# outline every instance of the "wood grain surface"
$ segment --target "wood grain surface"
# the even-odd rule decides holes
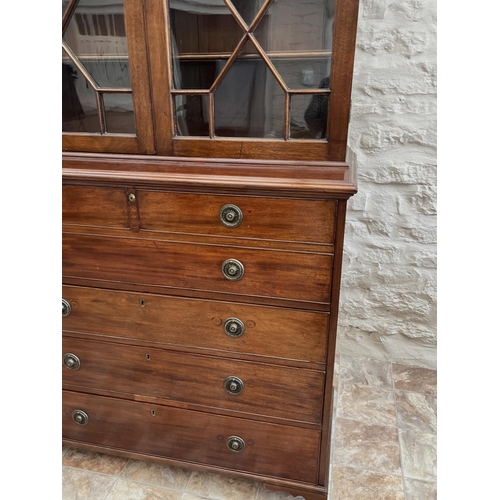
[[[80,359],[81,365],[78,370],[70,370],[62,364],[63,384],[78,386],[81,390],[110,389],[117,393],[155,397],[159,400],[172,401],[244,412],[315,423],[321,423],[324,383],[324,373],[318,371],[173,352],[146,347],[136,347],[64,337],[62,346],[63,354],[72,353]],[[245,386],[240,394],[231,394],[223,387],[226,377],[239,377]]]
[[[201,300],[151,294],[71,286],[63,286],[62,295],[72,306],[71,315],[62,319],[63,331],[81,332],[104,336],[110,339],[140,340],[166,347],[174,345],[186,348],[197,347],[236,357],[244,353],[265,356],[271,361],[273,357],[288,360],[301,360],[319,363],[325,363],[328,320],[328,314],[273,307],[267,307],[220,301]],[[238,318],[244,323],[245,329],[241,337],[233,338],[224,333],[223,323],[230,318]]]
[[[139,190],[138,197],[141,229],[156,231],[205,234],[232,237],[252,238],[333,244],[335,202],[331,200],[309,200],[239,196],[235,195],[205,195]],[[243,218],[239,226],[232,228],[224,226],[219,219],[219,210],[226,204],[236,205],[242,212]]]
[[[79,442],[179,459],[187,462],[206,463],[236,471],[244,471],[316,484],[317,478],[320,432],[296,427],[260,422],[239,418],[227,417],[163,406],[134,402],[82,393],[63,391],[63,438]],[[247,447],[240,453],[230,451],[226,445],[226,439],[236,435],[245,441]],[[89,417],[88,425],[79,425],[72,420],[72,412],[77,409],[85,411]]]
[[[178,243],[130,238],[110,237],[68,233],[63,235],[63,277],[88,278],[101,281],[142,284],[222,292],[243,297],[247,295],[288,299],[325,303],[329,303],[331,278],[332,255],[251,249],[213,245]],[[221,272],[222,264],[228,259],[235,259],[241,262],[245,269],[243,277],[238,281],[228,281]]]

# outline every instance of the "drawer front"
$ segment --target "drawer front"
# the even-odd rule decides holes
[[[102,335],[116,338],[133,339],[166,345],[176,345],[216,350],[322,363],[326,362],[326,348],[329,314],[272,307],[257,306],[219,301],[199,300],[159,295],[107,290],[73,286],[63,286],[63,298],[71,304],[71,314],[62,320],[64,330]]]
[[[320,441],[320,432],[312,430],[209,414],[201,412],[71,392],[63,390],[63,438],[96,445],[186,461],[228,468],[232,470],[268,475],[316,484]],[[242,452],[228,450],[227,440],[236,435],[246,443]],[[75,422],[72,415],[75,410],[82,410],[88,417],[88,422],[85,426]],[[80,413],[75,418],[85,421],[85,416]]]
[[[125,189],[107,188],[94,188],[71,186],[63,186],[62,191],[62,220],[63,224],[70,224],[88,226],[97,226],[115,228],[129,228],[129,220],[127,200],[127,193]]]
[[[185,403],[225,409],[312,423],[321,423],[324,382],[324,372],[217,358],[207,356],[193,355],[143,347],[135,347],[70,338],[63,338],[63,355],[75,355],[79,360],[79,369],[69,369],[63,364],[63,383],[83,388],[106,390],[132,395],[146,396]]]
[[[138,195],[141,229],[166,232],[175,232],[289,241],[333,244],[335,208],[335,202],[330,200],[307,200],[221,195],[206,195],[179,193],[170,193],[150,191],[139,191]],[[221,214],[221,209],[231,204],[237,208],[227,207]]]
[[[131,284],[149,285],[205,291],[213,291],[244,296],[267,297],[323,303],[329,303],[332,259],[332,255],[266,250],[259,250],[236,247],[157,241],[138,238],[124,238],[65,233],[63,237],[63,276],[109,281]],[[224,277],[221,266],[229,259],[236,259],[244,265],[244,274],[240,280],[232,281]]]

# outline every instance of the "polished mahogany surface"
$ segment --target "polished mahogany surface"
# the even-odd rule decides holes
[[[62,223],[63,318],[62,322],[63,442],[72,446],[258,480],[268,487],[312,500],[326,500],[328,495],[334,360],[344,232],[347,200],[356,193],[354,170],[345,162],[358,5],[358,0],[226,0],[222,2],[165,0],[63,0],[63,162]]]

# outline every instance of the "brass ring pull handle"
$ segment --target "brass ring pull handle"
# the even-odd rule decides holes
[[[230,436],[226,441],[226,445],[228,449],[232,451],[237,453],[242,452],[245,448],[245,441],[241,438],[237,436]]]
[[[223,327],[225,334],[233,338],[237,338],[242,336],[245,330],[245,325],[240,319],[232,317],[225,320],[223,324]]]
[[[242,263],[235,259],[227,259],[222,265],[222,270],[223,276],[227,279],[231,281],[238,281],[243,277],[244,273],[244,267]]]
[[[241,209],[237,206],[233,204],[227,204],[222,206],[219,212],[219,218],[223,225],[230,228],[234,228],[238,227],[241,223],[243,219],[243,215]]]
[[[63,363],[65,367],[71,370],[77,370],[80,368],[81,364],[80,360],[75,354],[71,353],[65,353],[63,357]]]
[[[227,392],[233,395],[237,395],[242,393],[244,389],[244,385],[243,381],[239,378],[234,376],[229,376],[231,377],[227,377],[224,381],[224,387]]]
[[[89,421],[89,417],[88,417],[87,413],[82,410],[74,410],[72,413],[72,417],[75,422],[80,425],[87,425]]]
[[[62,301],[62,317],[66,317],[70,315],[71,313],[71,307],[70,303],[63,298]]]

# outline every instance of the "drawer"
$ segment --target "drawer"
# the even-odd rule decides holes
[[[273,307],[258,306],[220,301],[200,300],[187,298],[70,286],[63,286],[63,298],[71,304],[71,314],[63,319],[63,330],[107,336],[111,338],[132,339],[158,344],[194,347],[232,353],[241,353],[321,363],[326,362],[326,347],[329,314]]]
[[[328,304],[330,295],[332,255],[300,252],[253,249],[227,246],[158,241],[141,238],[128,238],[67,233],[63,237],[63,277],[84,278],[126,284],[147,285],[203,291],[212,291],[243,296],[266,297]],[[245,267],[242,277],[238,281],[227,279],[222,272],[223,264],[230,259],[237,260]]]
[[[295,368],[173,352],[145,347],[136,347],[64,337],[63,342],[63,354],[73,360],[77,357],[80,365],[73,364],[73,369],[69,369],[63,364],[63,383],[89,390],[96,389],[131,395],[144,396],[190,404],[319,424],[321,423],[324,382],[324,372]]]
[[[130,227],[127,202],[127,193],[125,189],[69,186],[63,186],[62,191],[62,220],[63,224],[70,224],[86,226],[96,226],[125,229]]]
[[[320,432],[291,426],[252,421],[247,419],[206,414],[201,412],[72,392],[63,390],[63,439],[161,457],[231,469],[312,483],[317,482]],[[74,422],[73,411],[84,411],[89,421],[84,425]],[[238,442],[233,436],[243,439],[245,445],[243,451],[231,451],[226,444],[237,446]],[[76,418],[85,421],[85,415],[76,413]]]
[[[336,204],[331,200],[309,200],[223,195],[207,195],[149,191],[139,190],[137,194],[141,229],[154,231],[201,234],[248,238],[254,238],[312,243],[333,244],[335,208]]]

